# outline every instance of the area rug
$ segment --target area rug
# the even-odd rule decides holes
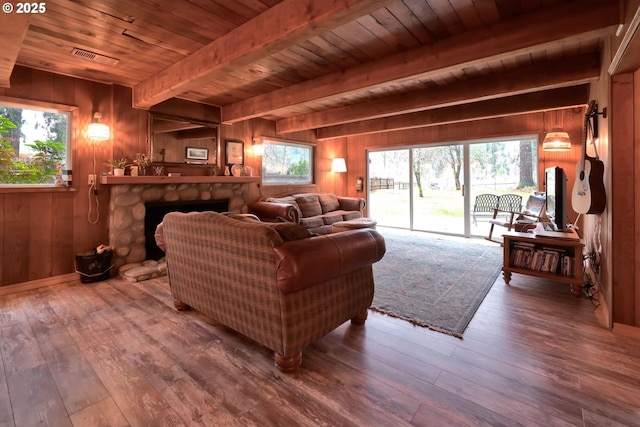
[[[464,331],[499,274],[502,264],[502,248],[497,245],[479,242],[469,239],[452,239],[435,237],[426,233],[408,232],[403,230],[379,229],[385,238],[387,250],[382,260],[374,265],[375,293],[372,308],[377,311],[406,320],[414,324],[461,338]]]

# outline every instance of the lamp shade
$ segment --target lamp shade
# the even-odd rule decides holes
[[[332,162],[332,166],[331,171],[334,172],[347,172],[346,163],[344,158],[334,158]]]
[[[542,147],[544,151],[569,151],[571,148],[571,142],[568,133],[561,128],[553,128],[544,138]]]
[[[100,140],[102,141],[110,139],[110,129],[108,125],[100,123],[92,123],[88,125],[87,133],[88,137],[95,140]]]
[[[254,144],[253,147],[253,154],[256,156],[262,156],[264,153],[264,146],[261,144]]]
[[[110,129],[108,125],[99,122],[102,116],[100,112],[94,112],[93,117],[93,122],[88,126],[87,130],[87,134],[89,138],[102,141],[110,139]]]

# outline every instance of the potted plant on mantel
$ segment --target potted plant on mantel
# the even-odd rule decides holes
[[[125,169],[128,165],[127,161],[124,157],[119,159],[113,159],[105,163],[105,165],[110,166],[113,168],[113,175],[116,176],[124,176],[124,171]]]
[[[147,174],[147,169],[152,163],[152,158],[143,153],[138,153],[137,152],[136,157],[133,161],[134,164],[138,166],[139,170],[139,175],[144,176]]]

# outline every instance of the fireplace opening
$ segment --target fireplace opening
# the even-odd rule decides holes
[[[154,235],[158,224],[161,223],[165,215],[170,212],[185,212],[183,213],[207,211],[224,212],[228,211],[229,199],[219,199],[217,200],[208,200],[165,202],[149,202],[145,203],[145,214],[144,227],[146,259],[157,260],[163,257],[164,253],[156,244]]]

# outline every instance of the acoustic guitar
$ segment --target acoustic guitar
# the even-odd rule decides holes
[[[587,131],[589,130],[593,139],[595,133],[594,130],[596,125],[592,123],[592,120],[597,120],[597,104],[595,100],[591,100],[585,115],[583,131],[583,148],[581,160],[577,163],[576,170],[576,177],[572,194],[572,207],[577,213],[586,214],[599,214],[604,211],[606,204],[606,196],[603,178],[604,174],[604,163],[598,159],[596,150],[596,157],[592,157],[587,154]]]

